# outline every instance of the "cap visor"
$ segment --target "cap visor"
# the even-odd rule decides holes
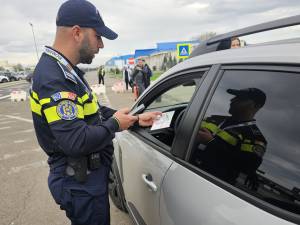
[[[227,93],[234,95],[239,95],[240,93],[240,91],[235,89],[227,89]]]
[[[113,40],[117,38],[118,36],[118,34],[117,34],[113,31],[107,27],[106,26],[103,26],[95,28],[96,31],[98,35],[102,36],[110,40]]]

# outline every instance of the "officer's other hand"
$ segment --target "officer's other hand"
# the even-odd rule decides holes
[[[204,128],[200,128],[199,132],[198,133],[198,138],[200,142],[206,144],[213,139],[213,136],[208,129]]]
[[[146,112],[142,114],[140,114],[138,115],[139,119],[139,125],[144,127],[151,126],[156,119],[162,115],[162,113],[157,111],[155,112]]]
[[[138,117],[136,116],[132,116],[128,114],[129,110],[121,109],[122,110],[118,110],[113,116],[114,117],[118,120],[119,124],[119,129],[121,130],[125,130],[132,126],[138,119]]]
[[[120,112],[127,114],[130,112],[130,108],[126,107],[126,108],[119,109]]]

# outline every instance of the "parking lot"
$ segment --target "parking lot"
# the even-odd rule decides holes
[[[0,194],[0,224],[7,225],[60,225],[69,224],[64,214],[55,203],[48,190],[47,183],[48,170],[47,157],[40,148],[37,142],[33,127],[28,100],[19,102],[11,102],[8,96],[11,91],[18,90],[28,90],[29,84],[23,81],[3,84],[0,85],[0,101],[1,105],[0,110],[0,177],[1,181]],[[99,97],[103,104],[110,104],[117,108],[127,105],[128,106],[132,104],[132,94],[129,92],[122,94],[115,94],[110,91],[113,79],[107,79],[107,99],[104,95]],[[125,225],[131,224],[129,217],[118,210],[111,203],[111,214],[112,224]],[[90,83],[95,83],[96,79],[96,72],[91,72],[86,75]]]

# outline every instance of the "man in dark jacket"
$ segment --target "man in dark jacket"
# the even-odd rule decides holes
[[[135,86],[137,87],[138,93],[137,97],[138,97],[143,93],[146,88],[147,79],[146,76],[147,76],[144,70],[143,69],[143,62],[141,58],[140,60],[139,58],[138,63],[134,69],[132,76],[133,81]]]
[[[46,48],[37,65],[34,73],[30,99],[33,120],[37,138],[41,147],[49,157],[48,162],[50,169],[48,180],[49,188],[54,199],[66,213],[73,225],[110,225],[108,190],[108,178],[113,156],[113,146],[112,141],[117,131],[125,130],[136,122],[143,126],[148,126],[152,124],[154,119],[159,113],[145,113],[138,116],[130,116],[127,108],[116,111],[116,110],[100,105],[97,98],[84,78],[84,73],[76,65],[80,63],[90,64],[100,48],[103,48],[102,36],[112,40],[117,38],[117,34],[104,25],[103,21],[97,9],[90,2],[83,0],[70,0],[63,3],[59,9],[56,21],[57,28],[55,40],[53,46]]]

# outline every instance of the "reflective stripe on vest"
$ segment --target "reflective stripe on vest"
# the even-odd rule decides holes
[[[48,108],[47,108],[43,110],[48,123],[50,123],[60,120],[62,120],[60,116],[58,115],[57,110],[57,106],[53,106]],[[83,107],[77,104],[76,105],[78,111],[77,116],[78,119],[83,119],[84,117],[83,111]]]
[[[234,146],[238,144],[239,140],[239,139],[235,137],[226,131],[225,131],[221,129],[216,125],[213,123],[211,123],[204,121],[201,123],[201,127],[204,128],[206,128],[211,131],[214,135],[219,137],[223,140],[229,144]]]
[[[32,96],[30,96],[30,101],[31,111],[39,115],[40,117],[41,115],[41,105],[36,102],[35,99],[34,100]]]

